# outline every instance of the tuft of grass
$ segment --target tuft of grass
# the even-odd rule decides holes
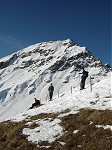
[[[45,119],[52,118],[56,118],[56,117],[59,113],[54,114],[56,113],[51,113],[49,114],[41,114],[33,116],[32,116],[29,118],[32,122],[32,120]]]
[[[108,125],[106,124],[111,125],[112,125],[112,110],[93,110],[93,112],[89,114],[88,118],[87,118],[90,122],[90,120],[94,122],[95,124]]]
[[[33,129],[37,127],[38,127],[38,123],[37,125],[36,122],[31,123],[28,127],[28,128]]]

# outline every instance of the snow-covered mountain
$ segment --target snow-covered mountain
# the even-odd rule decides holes
[[[54,109],[53,111],[61,110],[61,106],[65,105],[63,109],[70,107],[72,107],[71,102],[74,98],[77,99],[77,105],[80,104],[78,100],[82,97],[81,93],[79,89],[80,77],[79,72],[81,72],[81,68],[83,65],[88,72],[89,70],[89,76],[86,82],[86,89],[81,92],[85,95],[84,98],[84,103],[81,107],[87,106],[86,101],[89,92],[89,100],[94,99],[100,95],[101,96],[103,90],[104,97],[107,97],[111,95],[110,86],[110,73],[111,69],[108,64],[102,64],[99,58],[95,58],[91,53],[86,47],[81,47],[69,39],[62,41],[52,41],[39,43],[28,47],[21,50],[4,58],[0,59],[0,120],[2,121],[6,119],[27,111],[28,109],[34,101],[34,97],[40,100],[43,105],[42,111],[45,111]],[[53,102],[48,102],[49,99],[48,94],[48,88],[51,81],[53,84],[55,89],[54,91]],[[90,76],[92,77],[92,81],[93,89],[91,89],[90,84]],[[63,103],[62,99],[66,99],[66,104],[64,105]],[[110,101],[109,100],[107,107],[112,107],[108,105]],[[67,102],[70,95],[69,103]],[[49,106],[52,108],[49,110]],[[93,93],[90,91],[93,90]],[[78,94],[76,97],[76,93]]]

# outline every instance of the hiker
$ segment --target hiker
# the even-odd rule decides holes
[[[82,67],[83,72],[79,74],[82,74],[81,79],[80,86],[80,90],[83,90],[85,87],[85,83],[87,76],[88,78],[88,73],[89,72],[85,71],[84,67]]]
[[[53,84],[51,83],[48,89],[49,93],[50,100],[51,102],[52,98],[54,90]]]
[[[40,100],[38,100],[35,98],[34,97],[35,103],[33,103],[31,107],[28,109],[31,109],[35,107],[35,106],[39,106],[40,104]]]

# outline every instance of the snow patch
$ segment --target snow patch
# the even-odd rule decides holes
[[[42,120],[36,121],[36,125],[37,124],[40,126],[33,129],[25,128],[23,130],[23,134],[28,135],[28,141],[36,142],[37,143],[43,141],[48,141],[50,143],[56,140],[56,138],[60,137],[63,133],[63,128],[58,124],[62,121],[58,119],[50,120],[51,119],[47,120],[43,119]]]
[[[112,125],[105,125],[107,126],[101,125],[96,125],[97,128],[101,128],[101,127],[105,129],[105,130],[108,129],[112,130]]]

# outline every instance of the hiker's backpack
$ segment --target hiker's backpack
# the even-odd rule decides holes
[[[84,71],[84,75],[87,79],[88,75],[88,71]]]
[[[54,87],[53,86],[49,86],[48,90],[49,92],[53,92],[54,91]]]
[[[83,70],[85,71],[83,71],[83,76],[87,78],[88,76],[88,71]]]

